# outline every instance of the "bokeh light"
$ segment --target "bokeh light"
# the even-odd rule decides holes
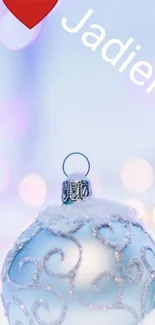
[[[9,99],[0,102],[0,115],[1,119],[0,126],[0,136],[5,140],[13,141],[25,135],[27,131],[29,123],[29,111],[24,102],[20,99]]]
[[[7,163],[4,159],[0,157],[0,195],[2,195],[6,190],[9,184],[10,180],[10,169]]]
[[[42,23],[38,24],[37,26],[30,30],[25,26],[9,12],[8,13],[4,15],[2,19],[0,21],[0,40],[3,45],[9,49],[15,51],[20,50],[24,48],[36,39],[40,33],[42,25]]]
[[[41,206],[44,202],[46,198],[47,192],[47,190],[45,182],[39,175],[35,174],[30,174],[26,176],[22,179],[22,180],[19,187],[19,193],[22,200],[26,205],[31,206]]]
[[[127,199],[123,201],[125,202],[124,203],[132,208],[136,210],[137,214],[137,217],[143,221],[143,222],[147,222],[147,212],[145,208],[142,203],[138,200],[134,199]]]
[[[148,190],[151,186],[154,180],[154,174],[152,168],[149,163],[149,162],[143,159],[139,158],[135,158],[126,162],[124,165],[122,169],[121,176],[123,184],[126,188],[132,192],[137,193],[142,193]]]

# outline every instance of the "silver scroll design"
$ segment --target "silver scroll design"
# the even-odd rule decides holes
[[[92,309],[100,309],[104,310],[115,309],[123,309],[131,312],[138,322],[139,318],[135,310],[131,307],[123,303],[123,285],[124,277],[122,280],[119,275],[111,270],[102,273],[92,282],[92,288],[96,290],[100,281],[110,278],[116,282],[118,286],[118,293],[116,297],[116,300],[109,305],[101,305],[87,304],[78,297],[75,292],[75,282],[78,270],[82,261],[82,246],[78,240],[72,235],[59,234],[60,236],[72,241],[77,245],[79,252],[79,257],[76,264],[69,272],[63,273],[55,273],[49,266],[49,262],[54,254],[59,254],[62,262],[65,258],[65,254],[63,250],[55,247],[50,249],[41,260],[30,257],[24,257],[19,264],[19,271],[23,268],[26,263],[34,263],[35,267],[35,273],[34,271],[32,282],[20,285],[11,281],[9,276],[10,268],[14,259],[17,254],[24,246],[28,242],[36,235],[38,231],[42,230],[41,226],[36,229],[36,230],[31,237],[27,238],[21,243],[18,244],[12,255],[9,255],[8,264],[3,275],[3,281],[7,280],[8,283],[14,286],[16,290],[26,289],[30,287],[41,288],[46,291],[56,294],[63,302],[62,312],[58,321],[47,323],[39,318],[39,308],[43,307],[48,311],[49,307],[44,299],[39,299],[38,301],[34,301],[32,309],[32,313],[35,320],[39,325],[55,325],[60,324],[63,322],[67,312],[67,301],[59,293],[53,292],[51,287],[40,282],[42,273],[43,271],[51,277],[58,278],[69,278],[69,291],[73,298],[81,304]],[[132,224],[117,217],[113,217],[111,222],[102,222],[92,226],[92,233],[102,244],[113,249],[117,255],[120,263],[122,254],[131,242],[131,226]],[[129,263],[126,269],[124,267],[124,276],[132,283],[137,283],[141,280],[143,273],[140,259],[134,258]],[[113,241],[106,240],[103,234],[101,237],[100,230],[102,228],[109,228],[114,233],[113,221],[119,221],[124,229],[124,236],[118,243]],[[146,290],[151,284],[154,279],[155,270],[151,268],[147,260],[146,253],[147,249],[145,248],[141,257],[144,264],[151,274],[150,278],[146,283],[142,299],[142,317],[144,317],[146,312],[145,307],[147,294]],[[129,275],[130,271],[133,267],[137,267],[137,273],[135,279]],[[18,320],[15,325],[23,325]]]
[[[115,281],[118,287],[118,293],[116,299],[112,304],[106,305],[102,305],[88,304],[76,295],[75,290],[75,281],[79,267],[80,267],[82,260],[82,247],[78,240],[74,237],[71,235],[65,236],[67,235],[62,235],[64,238],[69,239],[74,242],[77,246],[79,251],[79,256],[78,260],[76,264],[69,272],[63,273],[56,273],[51,269],[49,267],[49,261],[51,257],[55,254],[59,254],[62,262],[65,258],[65,254],[63,250],[57,248],[53,248],[47,252],[43,259],[43,268],[46,273],[50,276],[56,278],[68,278],[69,280],[69,292],[71,295],[77,302],[86,307],[90,307],[92,309],[97,310],[101,310],[120,309],[124,310],[124,309],[133,314],[133,315],[138,321],[138,317],[137,314],[135,310],[129,306],[126,305],[122,303],[123,293],[122,280],[116,272],[110,271],[106,271],[101,274],[93,281],[92,286],[92,287],[95,291],[98,287],[99,282],[105,279],[111,279]],[[121,245],[120,250],[122,250],[127,244],[127,238],[129,241],[129,234],[130,236],[129,229],[129,223],[127,223],[127,226],[125,223],[126,237],[126,242]],[[40,325],[44,325],[43,323],[39,323]],[[116,243],[115,246],[116,248]]]
[[[114,218],[113,216],[111,222],[100,222],[100,223],[95,225],[94,223],[93,227],[92,232],[94,236],[95,237],[104,245],[111,248],[115,249],[118,252],[122,252],[131,242],[131,229],[130,224],[128,221],[124,221],[124,220],[116,216]],[[100,235],[100,230],[105,228],[109,228],[113,234],[114,232],[114,228],[112,224],[113,221],[119,221],[122,226],[123,226],[124,230],[124,236],[122,242],[117,243],[117,242],[112,241],[104,239],[104,237]]]
[[[12,322],[10,318],[10,308],[13,304],[19,307],[22,312],[27,320],[29,325],[35,325],[34,321],[34,320],[37,322],[37,324],[42,325],[61,325],[63,322],[66,316],[68,307],[67,302],[60,294],[53,291],[52,287],[44,285],[40,285],[40,288],[46,291],[50,292],[59,298],[59,301],[61,301],[63,305],[59,319],[58,319],[54,321],[47,322],[40,318],[39,313],[39,309],[43,307],[49,312],[50,308],[46,300],[42,298],[33,302],[32,305],[31,311],[34,318],[34,319],[32,318],[29,312],[24,305],[18,298],[14,297],[10,300],[4,305],[5,311],[5,315],[8,320],[9,324],[12,325]],[[25,321],[24,323],[19,320],[15,320],[15,325],[25,325]]]
[[[38,312],[41,307],[44,307],[48,312],[49,308],[47,301],[44,299],[40,299],[33,302],[32,311],[33,316],[35,320],[38,324],[45,325],[61,325],[64,320],[66,316],[67,310],[67,302],[61,294],[57,292],[55,292],[51,286],[41,282],[41,277],[43,270],[49,275],[55,277],[62,278],[71,277],[75,276],[81,262],[82,256],[82,247],[76,238],[71,235],[63,235],[63,237],[70,240],[76,244],[79,250],[79,257],[78,261],[74,267],[66,274],[57,274],[49,269],[48,263],[53,254],[60,254],[61,258],[64,259],[65,255],[63,251],[57,248],[53,248],[48,252],[46,254],[43,258],[39,260],[34,257],[23,257],[19,263],[19,271],[21,271],[25,264],[29,263],[33,263],[35,265],[35,269],[31,283],[24,283],[22,286],[16,283],[11,280],[9,274],[11,266],[11,259],[9,262],[9,266],[7,266],[8,273],[5,273],[4,281],[6,280],[8,284],[12,285],[18,292],[24,289],[33,288],[39,288],[52,293],[63,303],[61,314],[58,320],[49,322],[48,323],[40,318]],[[6,304],[9,307],[5,307],[6,311],[6,315],[8,315],[7,309],[8,310],[11,303],[14,303],[19,306],[24,313],[27,317],[30,323],[30,325],[34,324],[32,319],[28,313],[28,312],[22,303],[15,298],[14,298]],[[15,325],[24,325],[18,320]],[[23,244],[21,249],[21,245],[16,252],[16,253],[25,246]],[[23,242],[27,244],[27,239]]]
[[[33,320],[28,311],[22,303],[22,302],[15,297],[13,297],[9,302],[8,300],[5,310],[5,314],[7,318],[10,325],[12,324],[10,318],[10,309],[11,305],[15,305],[20,308],[20,309],[23,313],[28,324],[31,325],[35,325]],[[20,321],[21,320],[16,320],[15,323],[15,325],[24,325],[26,324]]]
[[[64,300],[57,294],[56,293],[57,297],[58,297],[62,299],[63,303],[61,314],[58,320],[49,322],[47,322],[41,319],[38,314],[40,307],[44,307],[47,311],[49,311],[49,307],[47,301],[43,299],[41,299],[37,301],[34,302],[32,308],[32,313],[34,317],[34,320],[38,323],[36,324],[45,325],[61,325],[64,320],[66,316],[67,310],[67,302]],[[30,314],[24,305],[20,300],[15,297],[14,297],[9,301],[8,301],[6,306],[5,307],[5,314],[7,318],[10,325],[13,323],[11,323],[10,314],[10,308],[13,304],[19,307],[20,309],[23,313],[28,322],[29,325],[35,325],[35,324]],[[15,320],[15,325],[25,325],[25,321],[24,323],[19,320]],[[53,294],[52,289],[53,288],[47,288],[45,287],[43,288],[48,290],[46,291],[51,291]]]
[[[116,215],[112,217],[110,222],[102,222],[98,224],[94,225],[92,230],[93,234],[103,245],[112,249],[113,249],[118,262],[121,264],[121,260],[123,252],[131,243],[131,224],[129,221],[125,221],[125,220]],[[95,285],[94,284],[99,282],[102,278],[106,276],[111,277],[115,280],[119,287],[118,293],[117,297],[116,302],[109,306],[103,306],[103,308],[107,310],[112,309],[120,309],[125,310],[131,313],[138,322],[139,318],[137,313],[135,309],[123,303],[123,292],[124,294],[123,285],[124,279],[114,273],[110,271],[108,271],[98,276],[98,278],[93,281],[93,286]],[[101,237],[100,230],[102,229],[109,228],[113,234],[115,233],[114,226],[112,223],[118,221],[122,226],[124,230],[124,236],[119,243],[114,241],[112,241],[105,239],[103,235]],[[139,266],[138,262],[135,258],[133,260],[129,262],[128,269],[128,271],[136,264],[138,268]],[[132,282],[133,279],[128,274],[128,276]],[[140,280],[140,275],[136,280]]]
[[[128,222],[121,219],[117,217],[113,217],[113,221],[119,221],[122,226],[124,229],[124,237],[122,241],[123,242],[117,243],[118,242],[111,241],[104,239],[104,237],[100,235],[100,229],[109,228],[113,234],[114,232],[115,234],[114,227],[111,222],[107,222],[96,225],[93,229],[93,235],[104,245],[115,250],[115,256],[117,260],[121,265],[123,272],[124,276],[132,283],[137,284],[141,279],[143,275],[143,267],[141,262],[139,258],[134,258],[130,261],[129,262],[127,268],[124,267],[122,260],[122,256],[125,249],[126,248],[130,245],[131,241],[131,224]],[[136,266],[137,272],[137,273],[135,277],[133,277],[129,274],[133,267],[134,269]]]
[[[33,314],[35,321],[36,319],[37,324],[42,325],[58,325],[62,324],[66,316],[67,312],[67,303],[64,299],[63,301],[63,305],[62,309],[61,314],[58,320],[54,321],[48,321],[48,322],[41,319],[39,315],[39,309],[42,307],[44,307],[49,313],[50,309],[50,308],[46,300],[45,299],[41,299],[34,302],[32,308],[32,314]],[[49,288],[48,291],[50,291]],[[51,289],[52,291],[52,288]]]
[[[51,257],[55,254],[59,254],[61,258],[61,261],[63,261],[65,257],[65,254],[62,249],[54,248],[53,248],[47,252],[43,259],[43,268],[46,273],[50,276],[57,278],[67,278],[71,279],[75,277],[79,268],[81,264],[82,258],[82,247],[78,240],[73,236],[71,235],[62,235],[61,237],[68,239],[75,243],[77,245],[79,253],[79,257],[77,262],[75,266],[68,272],[64,273],[56,273],[49,268],[48,263]]]
[[[126,269],[123,265],[122,259],[120,256],[120,261],[122,265],[123,274],[128,281],[133,284],[138,284],[141,280],[143,276],[144,272],[143,264],[142,263],[140,259],[138,258],[134,258],[129,261],[127,268]],[[130,273],[135,267],[137,271],[135,277],[130,275]]]
[[[119,218],[114,218],[113,221],[119,221],[124,227],[125,231],[125,235],[123,239],[123,242],[118,244],[112,241],[106,240],[101,236],[99,232],[101,228],[108,227],[114,234],[114,228],[111,222],[104,223],[94,227],[93,232],[94,236],[103,244],[108,247],[115,249],[115,255],[118,261],[122,267],[123,275],[127,280],[133,284],[136,284],[140,282],[142,278],[144,273],[144,269],[143,264],[144,264],[147,270],[151,273],[151,277],[146,281],[142,295],[141,304],[141,317],[143,318],[147,314],[146,305],[148,291],[154,280],[155,282],[155,270],[148,262],[146,254],[149,249],[153,254],[155,258],[155,249],[153,249],[151,245],[145,245],[142,249],[141,254],[141,258],[134,258],[129,261],[127,268],[124,267],[122,260],[122,256],[124,251],[131,242],[131,225],[137,227],[146,234],[154,246],[155,245],[151,237],[145,230],[142,226],[136,223],[131,223],[129,227],[129,223]],[[132,308],[128,306],[122,305],[127,309],[131,311],[135,316],[136,320],[139,317],[136,315],[136,311]],[[134,268],[138,269],[137,270],[135,277],[131,276],[130,271]],[[155,295],[154,294],[152,305],[152,309],[155,299]]]
[[[2,281],[5,282],[5,281],[10,285],[17,291],[25,290],[29,288],[38,288],[44,290],[42,291],[47,291],[56,296],[63,304],[61,312],[59,319],[53,322],[48,323],[40,319],[38,313],[40,307],[44,307],[45,309],[49,310],[48,304],[45,300],[41,299],[33,302],[32,311],[34,318],[38,324],[45,325],[60,325],[66,317],[67,309],[67,302],[62,295],[54,291],[51,286],[41,283],[41,277],[43,270],[43,260],[35,257],[27,256],[22,258],[19,263],[19,272],[21,272],[25,264],[32,263],[35,265],[35,268],[31,282],[27,282],[21,285],[13,281],[10,277],[10,270],[15,257],[24,247],[36,234],[42,230],[41,226],[37,226],[35,230],[31,235],[24,239],[20,240],[21,236],[17,241],[13,250],[9,252],[8,256],[7,256],[3,270],[2,277]],[[33,325],[35,324],[32,317],[22,302],[15,297],[5,303],[4,297],[2,295],[2,300],[5,311],[6,316],[10,324],[12,324],[9,315],[10,305],[14,304],[19,307],[24,314],[28,321],[28,325]],[[15,325],[25,325],[21,321],[17,320]]]
[[[150,277],[146,282],[144,286],[143,292],[142,295],[141,310],[142,318],[151,311],[151,310],[148,311],[146,307],[147,301],[147,296],[150,288],[153,282],[155,282],[155,270],[150,264],[148,261],[147,257],[147,253],[148,251],[152,252],[154,259],[155,257],[155,249],[150,245],[144,245],[141,251],[141,255],[143,262],[145,266],[149,272],[150,273]],[[154,300],[155,296],[154,294],[152,301],[152,308],[153,310],[153,307],[155,299]]]
[[[32,280],[33,281],[29,283],[25,283],[21,285],[13,281],[10,276],[10,270],[13,262],[18,253],[24,248],[26,244],[30,241],[42,230],[41,225],[36,222],[32,225],[25,231],[20,236],[15,243],[14,247],[8,254],[6,258],[1,277],[3,283],[5,280],[7,283],[11,285],[17,290],[23,289],[27,289],[29,287],[35,287],[37,282],[39,282],[40,277],[42,269],[42,265],[40,260],[34,257],[25,257],[20,261],[19,266],[19,272],[21,272],[24,265],[28,263],[33,263],[36,267]],[[31,227],[35,225],[35,229],[31,232]],[[29,235],[29,230],[31,233]]]

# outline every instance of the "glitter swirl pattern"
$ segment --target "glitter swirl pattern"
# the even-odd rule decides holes
[[[12,250],[8,253],[2,273],[2,278],[3,286],[7,286],[7,290],[11,290],[9,300],[4,290],[2,298],[6,316],[10,325],[14,325],[10,317],[10,310],[14,305],[19,308],[27,321],[26,325],[60,325],[66,321],[69,311],[69,300],[59,290],[55,290],[50,282],[46,281],[47,277],[52,280],[63,281],[68,281],[68,294],[74,302],[88,309],[105,311],[110,310],[125,310],[132,314],[137,324],[154,308],[154,300],[155,295],[153,283],[155,282],[155,268],[152,264],[155,254],[155,245],[151,237],[139,223],[123,219],[116,214],[111,216],[108,221],[99,214],[99,218],[96,220],[89,215],[86,220],[82,215],[82,222],[77,218],[73,224],[69,223],[69,231],[61,232],[59,227],[52,232],[56,223],[55,218],[46,227],[40,219],[36,220],[17,240]],[[114,298],[111,302],[103,303],[90,303],[78,294],[76,286],[76,281],[83,259],[83,245],[78,237],[79,230],[84,226],[88,227],[92,237],[104,247],[111,250],[114,258],[119,268],[116,270],[112,269],[108,269],[101,273],[92,281],[91,290],[97,293],[100,292],[100,284],[107,283],[109,280],[116,284],[116,294]],[[26,256],[22,253],[27,251],[26,248],[36,236],[46,229],[48,236],[53,236],[64,239],[71,245],[75,245],[78,252],[78,257],[74,266],[68,272],[56,272],[54,264],[50,263],[54,255],[60,257],[60,264],[64,262],[66,256],[65,249],[61,249],[53,246],[45,250],[43,256]],[[127,251],[132,245],[133,232],[139,231],[146,237],[149,242],[141,244],[140,256],[135,256],[134,252],[128,255],[128,260],[124,263],[124,257]],[[127,286],[141,286],[141,300],[139,301],[140,311],[136,310],[134,304],[130,305],[126,303],[125,292]],[[18,269],[21,275],[25,266],[28,268],[31,264],[31,280],[23,283],[15,281],[12,277],[12,266],[18,262]],[[50,312],[51,306],[49,302],[45,298],[45,292],[57,298],[61,306],[61,310],[56,320],[52,319]],[[22,291],[22,298],[27,290],[36,292],[36,297],[32,303],[31,307],[22,301],[20,294]],[[116,240],[117,234],[116,224],[120,226],[122,231],[122,237]],[[44,309],[49,316],[48,321],[40,316],[40,310]],[[153,297],[151,307],[148,307],[148,295],[150,295],[150,290]],[[15,325],[24,325],[23,320],[17,319]],[[19,262],[19,253],[22,257]],[[103,293],[106,299],[106,292]]]

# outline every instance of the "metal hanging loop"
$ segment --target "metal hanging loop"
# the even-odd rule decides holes
[[[66,157],[63,162],[62,167],[63,172],[67,178],[68,176],[67,172],[66,174],[65,165],[68,158],[74,155],[79,155],[83,156],[86,160],[88,164],[88,168],[87,171],[84,176],[86,177],[89,173],[90,169],[90,162],[86,155],[82,154],[84,153],[77,152],[73,152],[68,155]]]

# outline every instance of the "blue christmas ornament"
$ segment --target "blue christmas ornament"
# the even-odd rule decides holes
[[[141,323],[144,317],[153,310],[155,299],[155,244],[153,240],[141,224],[134,210],[120,203],[98,199],[93,196],[89,179],[83,175],[71,175],[63,182],[62,191],[62,205],[48,207],[44,212],[40,213],[36,220],[19,237],[6,258],[2,273],[2,282],[3,288],[2,299],[9,325],[81,325],[86,324],[95,325],[135,325]]]

